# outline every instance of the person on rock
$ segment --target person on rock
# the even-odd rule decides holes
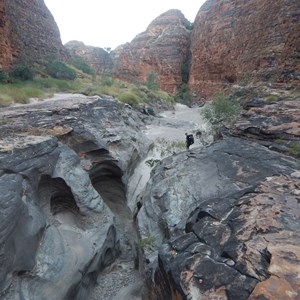
[[[185,133],[186,137],[186,147],[188,151],[189,149],[189,147],[194,143],[194,139],[192,134]]]

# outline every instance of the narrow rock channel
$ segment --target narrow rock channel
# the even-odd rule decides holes
[[[209,142],[211,137],[209,135],[207,126],[201,117],[199,108],[189,108],[184,105],[177,104],[174,111],[165,111],[153,120],[153,124],[148,125],[144,133],[153,143],[153,147],[149,152],[146,158],[143,159],[136,168],[133,174],[129,179],[127,193],[122,183],[120,171],[116,169],[113,175],[112,171],[103,172],[105,165],[101,164],[102,171],[98,169],[91,172],[92,181],[95,188],[115,215],[115,223],[120,242],[120,257],[110,266],[105,269],[100,275],[97,280],[97,285],[91,294],[90,300],[142,300],[143,275],[138,272],[138,234],[134,224],[134,217],[138,212],[138,207],[139,195],[143,190],[149,179],[151,171],[156,162],[176,152],[185,151],[185,132],[195,133],[202,132],[204,139],[195,139],[195,143],[190,149],[199,146],[204,142]],[[111,170],[114,169],[110,167],[105,170]],[[96,174],[102,174],[100,177]]]
[[[259,143],[237,137],[229,136],[206,147],[211,141],[209,130],[199,114],[200,108],[189,108],[180,105],[155,117],[140,113],[110,97],[93,97],[75,96],[58,101],[47,100],[27,105],[3,108],[0,112],[3,121],[0,125],[0,187],[2,192],[1,203],[1,267],[0,298],[4,300],[35,300],[46,299],[69,300],[106,300],[177,299],[178,294],[196,300],[215,292],[210,289],[222,282],[222,294],[229,292],[234,300],[242,292],[242,299],[247,299],[253,288],[257,291],[266,283],[270,286],[280,278],[289,281],[293,290],[297,291],[296,264],[287,271],[278,269],[276,263],[285,259],[285,264],[295,259],[298,248],[293,247],[298,243],[297,203],[299,192],[299,161],[270,149],[277,143],[260,135]],[[186,152],[184,132],[195,134],[195,144]],[[278,130],[267,112],[259,124],[270,124],[264,131]],[[253,117],[250,124],[241,119],[242,133],[249,128],[257,128],[257,118]],[[198,289],[198,278],[204,278],[203,290]],[[270,277],[268,271],[269,267],[276,273]],[[279,125],[287,116],[280,115]],[[285,128],[279,136],[287,137]],[[293,110],[297,111],[297,103],[293,103]],[[257,206],[262,207],[257,218]],[[182,278],[182,271],[190,276]],[[235,277],[238,281],[232,286]]]
[[[167,111],[155,117],[150,117],[139,113],[128,107],[120,107],[119,103],[110,97],[87,97],[80,95],[58,95],[52,99],[34,102],[25,106],[7,107],[0,112],[0,117],[10,122],[1,123],[0,160],[1,177],[0,184],[3,194],[2,202],[4,206],[9,208],[9,214],[5,211],[2,234],[5,241],[1,263],[3,274],[0,299],[9,300],[38,300],[42,297],[60,299],[116,300],[142,299],[144,280],[144,269],[142,253],[144,248],[136,223],[140,207],[140,196],[149,180],[151,171],[158,162],[168,156],[185,151],[185,132],[193,133],[202,132],[205,137],[206,127],[201,119],[198,108],[188,108],[182,105],[177,105],[174,111]],[[200,146],[204,139],[195,139],[195,143],[192,147]],[[11,224],[11,231],[6,231],[6,224]]]

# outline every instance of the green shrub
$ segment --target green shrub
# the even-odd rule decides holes
[[[14,100],[10,95],[6,94],[2,94],[1,92],[0,97],[0,107],[3,106],[7,106],[15,102],[14,101]]]
[[[73,92],[76,88],[74,86],[73,82],[71,83],[66,80],[58,80],[56,84],[57,87],[59,91],[64,92]]]
[[[137,106],[139,103],[140,102],[137,96],[134,94],[127,92],[120,94],[118,98],[121,102],[126,103],[132,106]]]
[[[26,86],[22,88],[19,89],[23,91],[21,92],[24,93],[25,97],[30,98],[42,98],[45,94],[42,90],[36,87],[32,86]]]
[[[50,78],[44,78],[36,79],[34,82],[35,86],[39,88],[44,89],[51,92],[71,92],[79,90],[80,87],[79,84],[73,81],[59,79],[48,77]]]
[[[279,137],[275,139],[274,142],[274,143],[278,144],[282,144],[284,142],[282,138]]]
[[[102,84],[105,86],[113,86],[114,82],[114,79],[110,77],[105,77],[107,76],[103,77],[102,76],[101,83]]]
[[[224,94],[220,93],[216,95],[213,101],[204,108],[201,113],[204,118],[212,125],[213,129],[217,130],[223,125],[229,125],[236,121],[241,111],[241,107],[236,99],[233,98],[231,99],[227,97]]]
[[[186,106],[191,107],[192,103],[192,95],[189,89],[187,84],[183,83],[185,84],[182,84],[178,91],[177,95],[176,96],[176,101],[183,104],[188,105]]]
[[[74,80],[76,77],[76,72],[64,63],[60,61],[54,61],[50,63],[49,63],[46,69],[47,69],[47,73],[54,78],[59,79]]]
[[[193,29],[193,23],[192,23],[187,20],[185,24],[185,28],[190,31]]]
[[[56,83],[57,79],[52,78],[48,77],[50,78],[44,78],[36,79],[35,82],[37,86],[43,89],[53,89],[51,88],[56,87]]]
[[[147,107],[146,110],[149,115],[154,116],[155,116],[155,113],[153,108],[151,107]]]
[[[300,154],[300,143],[292,143],[294,144],[290,144],[292,145],[290,146],[292,154],[296,155],[294,156],[299,156]]]
[[[5,84],[0,84],[0,105],[7,105],[15,103],[28,103],[29,99],[32,98],[43,98],[45,95],[44,91],[40,88],[36,86],[35,86],[34,82],[21,82],[17,83]]]
[[[6,72],[2,70],[0,70],[0,83],[7,83],[8,79],[8,75],[7,72]]]
[[[269,95],[264,98],[267,103],[273,103],[278,101],[279,99],[280,98],[276,95]]]
[[[84,61],[84,59],[78,56],[74,56],[71,62],[71,63],[73,66],[85,73],[90,75],[94,75],[95,72],[89,64]]]
[[[16,87],[12,85],[10,85],[10,89],[6,90],[4,95],[8,96],[7,97],[12,99],[12,103],[24,103],[22,104],[28,103],[29,98],[23,90],[18,87]]]
[[[182,67],[182,82],[186,84],[187,84],[189,79],[190,63],[188,59],[184,62],[184,63]]]
[[[9,76],[12,82],[13,81],[22,81],[33,80],[33,79],[35,75],[33,71],[30,67],[24,66],[17,66],[19,67],[15,67],[10,73]]]
[[[176,103],[175,99],[166,92],[162,91],[158,91],[154,93],[156,94],[158,98],[162,99],[171,103],[174,104]]]
[[[155,251],[157,248],[155,242],[156,244],[157,238],[154,236],[148,236],[144,238],[139,240],[137,244],[138,247],[148,251]]]

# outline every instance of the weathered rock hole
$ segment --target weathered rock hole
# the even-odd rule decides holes
[[[44,211],[50,218],[54,216],[57,219],[63,223],[67,223],[71,224],[76,223],[79,215],[80,215],[80,211],[72,192],[70,188],[63,179],[59,178],[52,178],[47,175],[43,175],[39,183],[39,191],[41,202],[42,207]]]
[[[113,253],[113,250],[109,248],[108,248],[105,253],[103,261],[105,266],[107,266],[111,264],[114,260],[114,256],[115,257]]]
[[[50,202],[50,209],[53,214],[54,215],[61,212],[68,211],[75,213],[79,213],[79,209],[72,194],[71,192],[71,194],[67,191],[64,192],[62,191],[56,193],[51,197]]]
[[[225,79],[228,83],[232,83],[236,82],[237,79],[235,75],[227,75],[226,74]]]
[[[116,209],[126,206],[126,193],[124,185],[121,178],[123,174],[120,168],[116,165],[114,161],[106,161],[96,165],[91,169],[90,174],[91,181],[94,187],[101,196],[105,202],[113,212],[120,212]]]

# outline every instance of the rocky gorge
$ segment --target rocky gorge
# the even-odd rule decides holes
[[[139,159],[148,149],[149,145],[137,129],[141,124],[141,116],[130,110],[120,109],[115,100],[108,98],[89,98],[72,96],[71,98],[30,105],[26,107],[15,107],[1,113],[2,120],[12,119],[13,123],[2,124],[1,163],[1,299],[72,299],[86,299],[89,290],[96,280],[99,273],[114,262],[116,257],[125,255],[127,259],[137,259],[136,240],[132,226],[132,217],[126,202],[126,183]],[[123,228],[121,236],[117,228]]]
[[[299,299],[299,208],[300,182],[299,161],[286,151],[289,142],[299,143],[299,99],[262,105],[260,109],[268,111],[267,107],[286,107],[285,114],[277,114],[277,118],[259,113],[260,122],[251,123],[253,98],[247,101],[247,108],[232,131],[223,130],[223,138],[205,147],[199,142],[188,151],[178,149],[171,155],[159,159],[144,187],[134,194],[139,183],[134,174],[156,142],[145,134],[148,126],[164,120],[135,110],[107,96],[88,97],[77,95],[64,95],[57,98],[31,104],[5,108],[1,112],[1,299],[54,299],[88,299],[90,294],[93,299],[135,299],[111,292],[100,298],[106,289],[102,284],[111,280],[121,289],[135,287],[139,292],[139,299],[211,299],[216,296],[222,299]],[[179,123],[182,133],[189,128],[196,134],[202,120],[192,128],[191,123]],[[165,126],[173,129],[172,121],[166,121]],[[275,147],[279,138],[283,141],[281,147]],[[119,282],[119,274],[128,276]],[[161,110],[171,109],[162,105]],[[179,119],[175,112],[174,122]]]
[[[192,28],[180,11],[172,10],[160,16],[132,41],[109,54],[76,42],[68,43],[69,52],[86,58],[102,74],[108,72],[122,79],[145,81],[148,74],[156,72],[162,89],[174,94],[183,83],[189,84],[195,101],[208,101],[216,90],[223,88],[243,107],[238,120],[231,126],[221,126],[218,136],[211,136],[209,125],[201,118],[202,107],[175,106],[163,100],[150,104],[153,114],[140,107],[132,107],[106,95],[58,94],[48,100],[33,99],[29,104],[0,107],[0,298],[4,300],[109,300],[156,300],[243,299],[300,300],[300,170],[299,15],[299,1],[242,1],[208,0],[200,9]],[[42,1],[21,0],[0,2],[1,67],[8,67],[28,57],[28,49],[36,53],[28,58],[44,58],[48,45],[56,53],[65,56],[54,20]],[[22,23],[36,15],[37,20],[26,34],[17,32],[14,25],[18,14],[23,14]],[[184,132],[190,132],[200,137],[188,151],[184,148]],[[183,80],[183,66],[188,67],[188,76]],[[37,37],[34,43],[24,43]],[[31,4],[36,4],[34,10],[30,11]]]

